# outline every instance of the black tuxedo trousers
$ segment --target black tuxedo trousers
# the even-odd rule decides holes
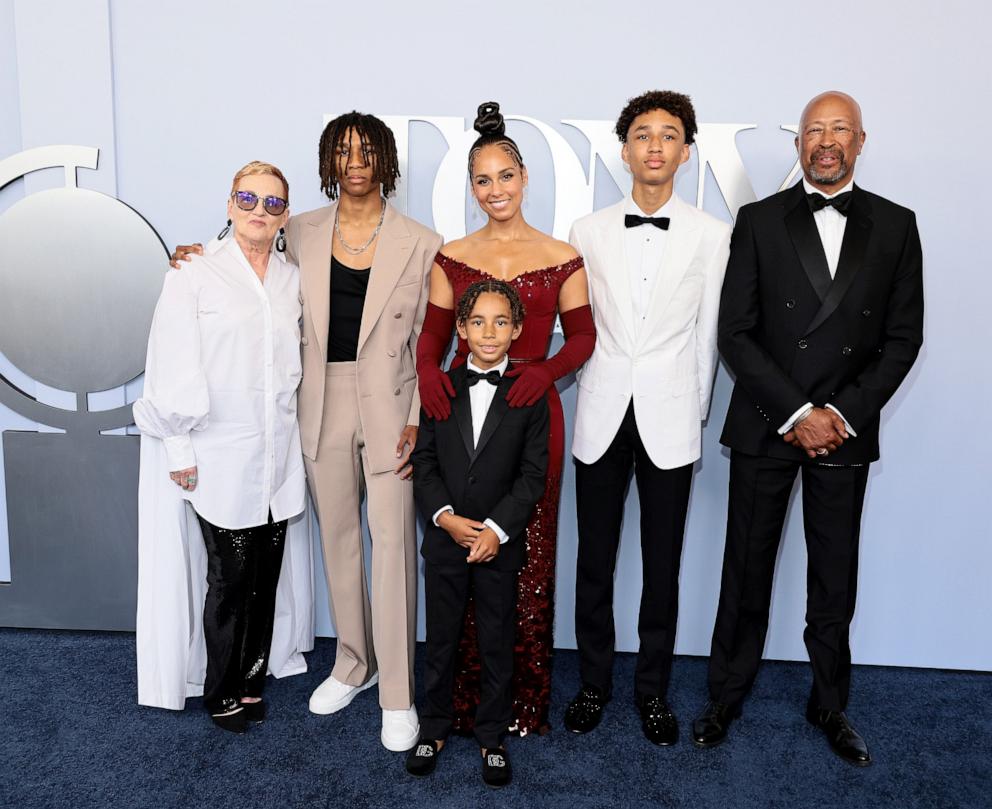
[[[813,685],[810,701],[814,706],[841,711],[847,707],[851,668],[849,627],[855,611],[860,524],[869,466],[829,466],[748,455],[734,450],[731,456],[727,533],[718,612],[713,636],[708,681],[712,700],[735,707],[742,702],[751,688],[759,667],[767,633],[775,564],[789,501],[797,475],[801,471],[803,516],[808,561],[806,625],[804,639],[813,669]]]
[[[606,696],[612,692],[612,668],[615,646],[614,601],[614,576],[621,533],[624,503],[632,470],[639,498],[643,583],[638,623],[639,649],[635,673],[635,689],[637,696],[665,696],[669,682],[677,624],[680,564],[692,475],[692,464],[672,469],[659,469],[651,461],[640,438],[631,404],[611,445],[600,459],[589,465],[576,460],[576,491],[578,534],[575,627],[582,682],[598,687]]]

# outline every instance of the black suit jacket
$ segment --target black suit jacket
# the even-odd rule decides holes
[[[432,523],[432,516],[445,505],[450,504],[457,515],[481,521],[489,517],[511,537],[489,565],[504,570],[520,570],[525,560],[524,531],[534,506],[544,492],[548,459],[549,410],[544,396],[534,406],[510,408],[504,397],[515,380],[504,376],[500,381],[485,420],[477,447],[473,449],[472,415],[465,365],[447,372],[455,389],[451,417],[438,422],[422,411],[417,442],[412,456],[415,499],[427,523],[421,553],[434,564],[465,564],[468,551],[457,544],[448,533]]]
[[[719,349],[737,379],[720,442],[748,454],[806,461],[805,452],[785,443],[777,431],[804,402],[837,407],[857,434],[830,455],[830,464],[858,464],[877,460],[880,411],[912,367],[922,343],[923,296],[921,247],[914,212],[854,186],[836,275],[832,282],[818,232],[801,182],[789,189],[740,209],[732,237],[730,257],[723,288],[719,320]]]

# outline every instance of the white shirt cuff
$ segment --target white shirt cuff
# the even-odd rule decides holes
[[[454,513],[453,507],[449,504],[442,507],[435,512],[432,518],[432,522],[434,525],[439,527],[438,522],[440,515],[446,512]]]
[[[488,518],[484,520],[484,524],[492,530],[498,537],[500,545],[504,544],[509,541],[509,537],[492,519]]]
[[[791,430],[799,419],[813,409],[813,404],[808,402],[795,411],[792,415],[778,430],[778,435],[784,435]]]
[[[196,461],[191,439],[188,434],[165,437],[163,443],[165,447],[170,472],[188,469],[196,466]]]
[[[847,431],[851,437],[857,437],[856,433],[851,426],[842,413],[833,405],[828,403],[824,406],[831,410],[839,416],[844,422],[845,427]]]

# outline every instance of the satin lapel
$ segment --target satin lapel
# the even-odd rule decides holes
[[[632,297],[625,249],[624,200],[609,209],[609,215],[603,218],[603,223],[599,230],[596,248],[601,257],[600,268],[601,280],[613,301],[617,315],[628,338],[629,344],[632,348],[636,339],[632,323],[633,317]]]
[[[857,274],[862,268],[873,225],[867,196],[855,185],[853,192],[835,277],[818,311],[806,329],[804,336],[809,334],[821,325],[834,312],[853,282]]]
[[[832,283],[825,253],[813,216],[805,202],[805,194],[801,181],[793,189],[798,189],[786,202],[785,224],[804,270],[821,303],[825,299]]]
[[[693,211],[687,209],[690,207],[676,197],[677,206],[668,235],[661,264],[657,269],[660,275],[654,286],[647,312],[647,320],[640,332],[639,342],[643,342],[651,333],[653,324],[662,317],[677,289],[688,269],[701,237],[701,231]]]
[[[362,315],[357,347],[360,351],[382,313],[389,298],[412,255],[412,249],[415,239],[409,232],[403,220],[393,207],[387,203],[386,213],[378,239]]]
[[[465,379],[465,367],[464,365],[452,371],[452,380],[455,391],[455,396],[452,403],[452,411],[462,438],[470,464],[475,452],[473,445],[473,438],[470,395],[468,386]]]
[[[300,251],[301,285],[303,296],[309,310],[315,333],[322,354],[326,359],[329,324],[330,290],[330,269],[333,233],[333,222],[336,202],[315,214],[301,226],[301,246]]]
[[[486,416],[472,460],[472,465],[478,459],[490,439],[495,433],[499,425],[509,408],[506,398],[507,393],[515,380],[504,375],[500,380]],[[477,384],[488,384],[483,381]]]

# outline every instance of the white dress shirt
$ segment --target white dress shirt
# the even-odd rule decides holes
[[[468,388],[469,392],[473,435],[473,447],[477,446],[485,420],[497,389],[496,385],[481,380],[474,385]],[[486,518],[483,522],[487,526],[492,529],[498,538],[501,545],[509,541],[509,537],[491,518]],[[497,370],[501,377],[507,369],[509,360],[507,355],[500,363],[489,370]],[[432,521],[437,526],[439,516],[446,511],[454,513],[453,507],[449,504],[439,509],[434,515]],[[479,373],[487,373],[474,364],[470,355],[467,361],[467,369]]]
[[[831,206],[826,206],[820,210],[812,213],[826,258],[831,279],[835,278],[848,217]],[[777,431],[781,436],[790,431],[801,417],[805,417],[813,408],[812,403],[808,402],[801,407]],[[815,193],[829,199],[852,190],[854,183],[853,177],[843,188],[832,194],[828,194],[810,184],[804,177],[802,183],[806,194]],[[825,406],[838,414],[844,422],[847,432],[853,437],[857,437],[855,432],[837,408],[829,403]]]
[[[652,293],[657,282],[667,241],[668,232],[650,224],[645,224],[630,228],[625,228],[624,240],[626,267],[630,281],[635,331],[640,332],[641,327],[647,316]],[[641,210],[629,194],[625,199],[624,213],[653,218],[664,217],[673,218],[673,213],[676,207],[673,201],[674,195],[660,208],[650,215]]]
[[[275,522],[300,514],[305,505],[305,480],[296,411],[297,388],[301,380],[299,270],[273,249],[263,283],[258,278],[233,237],[211,243],[182,270],[168,272],[155,312],[148,345],[143,397],[133,404],[135,422],[144,435],[163,441],[168,467],[161,474],[197,466],[197,488],[183,494],[200,516],[218,527],[234,529],[266,524],[270,511]]]

